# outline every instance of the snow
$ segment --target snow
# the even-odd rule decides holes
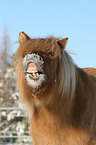
[[[30,136],[29,135],[29,130],[27,118],[25,112],[21,109],[23,108],[21,104],[20,105],[19,97],[19,93],[20,92],[16,91],[16,74],[13,68],[14,67],[9,67],[11,68],[7,68],[6,70],[5,77],[4,75],[1,79],[0,77],[0,120],[0,130],[1,128],[0,135],[3,137],[0,137],[0,145],[17,145],[19,142],[19,145],[32,145],[32,140]],[[1,69],[0,71],[1,73]],[[13,108],[15,109],[12,109]]]

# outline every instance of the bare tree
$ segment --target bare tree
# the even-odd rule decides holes
[[[7,30],[6,26],[4,29],[3,36],[1,41],[0,52],[0,67],[2,75],[3,77],[5,75],[6,71],[6,70],[8,67],[10,59],[9,55],[8,51],[9,53],[10,42],[10,38],[7,31]]]
[[[3,93],[2,95],[5,103],[6,102],[8,101],[8,91],[10,90],[8,90],[10,83],[8,81],[7,82],[5,77],[7,69],[9,68],[10,60],[9,52],[10,44],[10,38],[7,31],[7,27],[5,26],[3,33],[2,39],[1,39],[0,54],[0,78],[1,76],[0,80],[3,80],[3,92],[2,90]]]

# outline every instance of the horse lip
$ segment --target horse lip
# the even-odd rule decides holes
[[[37,65],[36,67],[35,63],[31,62],[29,63],[28,64],[26,70],[26,72],[33,73],[34,73],[38,72]]]
[[[39,76],[40,76],[44,74],[44,72],[42,66],[39,65],[39,63],[35,63],[34,61],[30,61],[26,63],[23,67],[23,71],[25,75],[28,75],[29,74],[32,80],[32,78],[35,80],[39,78]],[[28,65],[30,66],[31,62],[32,64],[33,62],[36,69],[30,70],[32,71],[27,71]],[[33,77],[35,72],[35,74],[38,73],[37,75],[38,77],[35,78]]]

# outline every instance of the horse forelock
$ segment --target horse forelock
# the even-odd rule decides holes
[[[30,39],[20,45],[15,55],[16,57],[17,58],[22,57],[27,54],[33,52],[37,51],[36,52],[42,51],[40,52],[51,53],[49,52],[53,53],[54,57],[55,57],[59,54],[60,50],[58,45],[57,42],[59,39],[54,37],[51,37],[51,36],[47,38]]]

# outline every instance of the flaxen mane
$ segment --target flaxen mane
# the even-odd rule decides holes
[[[52,37],[45,38],[31,39],[28,35],[23,32],[21,32],[19,36],[19,41],[20,45],[15,55],[16,68],[17,72],[17,82],[21,100],[26,106],[28,111],[30,112],[30,123],[31,133],[33,140],[34,145],[92,145],[96,145],[96,87],[95,68],[94,72],[88,69],[81,69],[77,67],[74,63],[72,59],[69,55],[65,50],[65,48],[68,38],[63,39],[59,39]]]

